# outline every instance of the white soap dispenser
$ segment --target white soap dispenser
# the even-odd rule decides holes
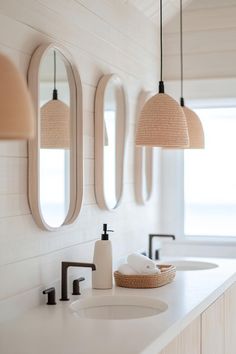
[[[112,271],[112,247],[110,239],[109,241],[109,236],[107,232],[113,232],[113,230],[107,230],[107,224],[103,224],[103,233],[101,236],[101,240],[96,241],[95,244],[93,262],[96,266],[96,270],[92,272],[92,288],[97,289],[111,289],[113,284],[112,279],[113,272]]]

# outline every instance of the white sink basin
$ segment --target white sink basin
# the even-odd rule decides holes
[[[213,269],[218,267],[218,265],[214,263],[198,261],[183,260],[179,259],[181,260],[170,260],[163,262],[164,261],[160,261],[161,264],[171,264],[175,266],[177,271],[193,271],[206,270]]]
[[[71,304],[70,307],[75,314],[81,318],[95,319],[104,320],[117,320],[134,319],[153,316],[157,315],[167,310],[168,306],[167,304],[159,300],[154,298],[135,296],[110,296],[95,296],[82,299],[76,301]]]

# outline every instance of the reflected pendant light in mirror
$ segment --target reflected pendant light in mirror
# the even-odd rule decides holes
[[[33,54],[31,58],[28,73],[28,82],[36,114],[36,131],[35,138],[29,142],[29,176],[28,185],[30,206],[34,220],[41,229],[51,231],[55,231],[70,225],[77,219],[82,205],[83,185],[83,148],[82,89],[80,77],[74,61],[67,49],[54,43],[46,43],[39,46]],[[52,96],[53,86],[58,90],[58,97],[69,109],[70,114],[67,131],[71,132],[59,147],[49,141],[47,145],[41,144],[43,140],[42,137],[41,107],[51,101]],[[54,122],[49,129],[54,128],[51,132],[51,137],[58,136],[58,130],[63,131],[63,127],[59,126]],[[54,51],[56,51],[56,69],[54,66]]]
[[[56,85],[56,50],[53,51],[54,57],[54,87],[52,96],[52,100],[49,101],[41,107],[41,148],[48,149],[69,149],[70,145],[70,111],[69,107],[65,103],[58,99],[58,91]]]
[[[187,147],[189,144],[188,130],[185,116],[182,109],[178,103],[178,102],[168,95],[164,93],[164,83],[162,77],[163,48],[162,43],[162,0],[160,0],[160,70],[159,93],[150,98],[146,103],[142,109],[138,123],[136,135],[136,145],[141,146],[173,147]]]
[[[181,93],[180,104],[184,112],[186,119],[188,128],[189,140],[189,146],[186,148],[195,149],[200,149],[205,147],[204,137],[204,133],[201,121],[200,120],[196,113],[192,110],[185,106],[184,102],[183,93],[183,22],[182,17],[183,13],[182,6],[182,0],[180,0],[180,53],[181,75]]]
[[[26,83],[23,77],[14,64],[4,55],[0,53],[0,74],[1,78],[0,83],[0,96],[1,100],[0,105],[0,139],[14,139],[18,140],[25,139],[31,139],[34,135],[34,120],[35,116],[33,106],[30,95],[28,91]]]

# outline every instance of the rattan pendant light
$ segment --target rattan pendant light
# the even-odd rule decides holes
[[[187,107],[186,107],[184,103],[183,92],[183,24],[182,17],[183,13],[182,6],[182,0],[180,0],[180,52],[181,74],[181,93],[180,104],[184,112],[186,119],[188,128],[189,140],[189,146],[186,148],[193,149],[199,149],[204,148],[205,145],[204,140],[204,133],[201,121],[200,120],[196,113]]]
[[[69,149],[70,145],[70,111],[69,107],[65,103],[58,99],[58,92],[56,86],[56,51],[54,51],[54,86],[52,100],[51,100],[41,107],[41,148],[50,149]]]
[[[189,144],[188,130],[185,116],[182,109],[178,103],[178,102],[168,95],[164,93],[164,83],[162,79],[163,45],[162,47],[162,0],[160,0],[160,71],[159,92],[148,100],[144,106],[141,112],[137,127],[136,140],[136,145],[140,146],[173,147],[187,147]]]
[[[0,54],[0,78],[1,76],[0,85],[0,139],[15,139],[17,140],[34,138],[34,111],[30,95],[28,91],[26,83],[23,77],[12,62],[4,55]]]

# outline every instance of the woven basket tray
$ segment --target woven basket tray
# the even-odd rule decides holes
[[[176,267],[172,265],[158,265],[158,267],[161,271],[161,273],[148,275],[124,275],[117,271],[114,272],[114,275],[116,286],[130,288],[153,288],[160,287],[169,283],[174,280],[176,273]]]

